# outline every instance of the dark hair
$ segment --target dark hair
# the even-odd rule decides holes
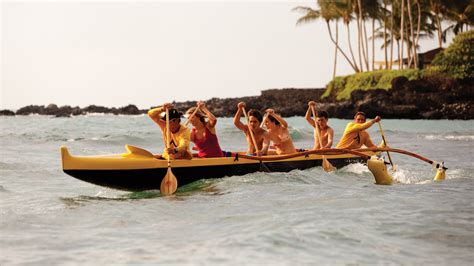
[[[263,118],[261,113],[260,112],[260,111],[253,109],[252,109],[248,111],[248,116],[251,117],[249,116],[254,116],[259,122],[263,122],[262,121]]]
[[[368,116],[363,112],[360,111],[356,113],[354,117],[355,118],[359,115],[361,115],[365,118]]]
[[[317,116],[318,117],[322,117],[328,119],[328,114],[327,112],[323,110],[324,111],[318,111],[316,112]]]
[[[280,125],[280,122],[275,118],[271,115],[268,115],[268,119],[274,123],[276,125]]]

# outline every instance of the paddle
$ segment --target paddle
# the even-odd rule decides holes
[[[269,113],[265,113],[265,114],[262,120],[260,127],[263,128],[264,128],[267,118],[268,120]]]
[[[130,145],[126,144],[125,147],[128,152],[127,156],[128,155],[137,155],[147,157],[154,158],[154,155],[150,152],[144,149]]]
[[[200,108],[196,107],[192,114],[190,115],[184,125],[185,126],[187,126],[190,122],[190,121],[194,116],[198,110]]]
[[[165,176],[162,180],[160,187],[160,190],[161,194],[165,195],[165,196],[173,194],[177,189],[177,180],[173,173],[172,173],[170,161],[170,156],[168,153],[167,166],[167,172]],[[169,110],[167,107],[166,112],[166,146],[169,150],[170,144],[170,139],[169,116]]]
[[[383,128],[382,130],[381,122],[377,122],[379,127],[382,138],[383,141],[385,146],[388,147],[388,145],[386,141],[386,139],[384,135]],[[396,171],[397,169],[396,165],[394,165],[392,159],[388,150],[386,152],[388,156],[391,166],[393,171]]]
[[[242,108],[242,109],[247,122],[248,129],[251,137],[251,139],[255,149],[255,151],[257,154],[259,150],[253,134],[253,132],[251,128],[249,119],[247,113],[245,109],[245,107]]]
[[[317,124],[317,118],[314,106],[311,106],[311,109],[314,119],[315,126],[317,137],[319,141],[320,148],[323,149],[322,141],[321,136],[320,130]],[[328,161],[324,155],[322,157],[322,163],[323,169],[327,172],[331,172],[336,170],[336,168]]]

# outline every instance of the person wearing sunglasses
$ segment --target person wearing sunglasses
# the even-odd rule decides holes
[[[369,128],[374,124],[380,121],[382,117],[378,116],[374,119],[370,121],[366,122],[366,114],[363,112],[357,112],[355,116],[353,122],[348,123],[342,136],[336,148],[347,149],[359,149],[364,145],[369,148],[377,146],[372,142],[369,134],[365,130]]]
[[[164,152],[163,150],[162,158],[166,159],[170,158],[171,159],[191,159],[192,155],[189,148],[190,142],[190,130],[185,126],[180,124],[181,120],[182,113],[175,109],[171,103],[165,103],[160,107],[152,109],[148,111],[148,116],[161,128],[165,145]],[[166,109],[168,109],[169,115],[169,125],[170,133],[169,148],[165,148],[169,145],[166,145],[168,141],[166,137]]]

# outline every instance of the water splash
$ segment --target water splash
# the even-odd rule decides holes
[[[462,141],[474,141],[474,135],[425,135],[424,138],[428,140],[445,140]]]

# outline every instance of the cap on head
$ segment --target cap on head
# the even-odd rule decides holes
[[[175,109],[169,109],[169,115],[170,119],[179,118],[181,118],[182,114],[183,113],[179,112]],[[163,112],[163,116],[161,118],[162,120],[166,120],[166,114],[167,113]]]

